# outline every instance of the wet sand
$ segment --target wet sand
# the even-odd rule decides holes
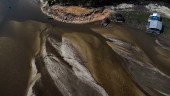
[[[162,48],[154,42],[157,37],[151,34],[146,34],[141,31],[134,29],[128,29],[130,28],[123,26],[125,25],[111,25],[115,27],[113,28],[109,28],[105,29],[101,28],[91,28],[96,32],[97,32],[101,34],[105,37],[109,39],[108,43],[112,48],[115,51],[123,58],[125,59],[126,65],[128,69],[137,83],[149,93],[153,95],[151,90],[148,91],[147,85],[148,86],[161,91],[169,94],[169,88],[168,86],[170,85],[169,78],[169,55],[170,55],[168,51]]]
[[[29,74],[30,64],[31,56],[29,55],[30,54],[24,51],[28,49],[24,46],[23,47],[23,43],[7,37],[1,37],[0,41],[1,39],[0,47],[1,53],[0,51],[1,56],[0,63],[1,61],[0,68],[0,84],[1,82],[0,90],[1,90],[0,92],[2,96],[10,96],[14,94],[19,95],[24,95],[26,92],[26,90],[25,90],[27,86],[29,78]]]
[[[32,58],[35,58],[35,55],[37,55],[39,51],[40,44],[40,40],[39,36],[40,30],[42,30],[48,25],[39,23],[33,21],[21,22],[13,21],[9,21],[11,22],[7,22],[1,30],[0,39],[1,43],[0,44],[0,54],[1,58],[0,60],[1,64],[0,71],[0,78],[1,87],[0,85],[1,92],[0,92],[2,96],[9,96],[14,95],[21,96],[25,94],[26,94],[26,90],[28,85],[29,85],[30,79],[31,73],[30,75],[31,69]],[[36,28],[34,27],[32,26],[36,26]]]
[[[109,95],[110,96],[114,96],[112,95],[118,96],[118,95],[122,96],[126,95],[129,96],[133,96],[137,95],[140,96],[144,96],[143,92],[136,86],[133,80],[126,70],[123,66],[122,63],[124,62],[120,58],[107,44],[97,37],[94,37],[93,35],[82,33],[73,33],[69,34],[64,34],[63,37],[70,41],[77,50],[78,50],[79,54],[82,58],[85,63],[86,61],[85,65],[89,70],[95,79],[106,91]]]
[[[151,63],[154,66],[159,69],[164,73],[170,76],[169,68],[168,65],[169,67],[169,62],[167,62],[160,58],[154,57],[157,56],[158,56],[162,54],[167,54],[165,55],[169,56],[169,52],[168,51],[161,48],[155,43],[155,39],[159,36],[152,34],[147,34],[142,32],[144,31],[137,30],[133,28],[126,27],[125,25],[116,25],[112,24],[114,25],[109,25],[117,28],[93,28],[91,29],[98,33],[103,35],[105,37],[110,37],[124,41],[125,41],[135,46],[137,46],[141,49],[143,50],[147,57],[147,58],[151,59],[149,61],[145,58],[139,58],[144,60],[141,61],[143,61],[147,60],[146,61]],[[159,47],[160,48],[159,50],[155,50],[155,47]],[[166,59],[165,57],[164,59]],[[169,59],[168,57],[167,59]],[[160,52],[161,51],[163,52]]]
[[[112,24],[109,26],[114,26],[114,28],[104,27],[103,26],[99,27],[99,22],[83,25],[68,25],[71,26],[79,26],[79,28],[74,29],[66,28],[64,29],[57,26],[53,29],[53,33],[47,38],[55,38],[58,42],[62,42],[64,38],[70,42],[73,47],[77,50],[78,58],[83,59],[84,64],[90,72],[99,85],[102,86],[109,95],[121,95],[125,94],[130,96],[137,95],[144,95],[143,90],[138,86],[139,81],[135,82],[136,78],[141,78],[136,76],[134,81],[133,77],[137,75],[131,75],[125,67],[124,60],[120,58],[120,56],[111,49],[112,45],[113,44],[109,44],[110,41],[108,37],[118,39],[131,44],[134,46],[139,47],[140,52],[137,54],[130,51],[130,56],[134,56],[134,58],[143,62],[153,67],[154,66],[153,62],[148,56],[143,48],[140,44],[138,44],[139,41],[131,35],[130,31],[125,30],[120,26],[124,25],[116,25]],[[22,77],[25,79],[21,79],[22,85],[18,89],[13,90],[13,89],[14,87],[9,87],[12,89],[3,88],[4,94],[9,95],[6,93],[12,90],[9,94],[20,94],[16,93],[11,93],[19,90],[23,91],[18,93],[25,94],[27,88],[29,84],[31,68],[30,64],[32,59],[37,55],[40,50],[40,45],[43,46],[49,47],[49,52],[51,49],[53,47],[48,44],[42,44],[46,38],[42,39],[41,40],[40,35],[41,31],[47,27],[47,24],[38,25],[39,23],[33,21],[21,22],[12,21],[3,26],[5,29],[12,28],[13,31],[6,30],[2,29],[1,38],[3,42],[1,46],[2,50],[4,50],[2,54],[6,54],[4,57],[5,58],[8,56],[9,59],[2,59],[3,64],[11,64],[16,61],[17,66],[10,66],[8,70],[12,69],[19,70],[14,72],[4,70],[8,66],[0,67],[3,69],[1,73],[7,73],[10,76],[5,76],[4,80],[4,84],[15,85],[20,80],[10,79],[16,82],[6,81],[10,78],[14,78],[9,74],[14,73],[21,78]],[[37,94],[54,94],[59,94],[61,95],[60,91],[53,93],[52,89],[58,90],[59,87],[56,88],[52,78],[44,65],[42,56],[41,57],[36,58],[36,64],[38,71],[42,75],[41,82],[37,81],[33,87],[33,90],[36,90]],[[159,54],[162,56],[169,56],[167,52],[160,52]],[[59,54],[51,52],[58,57],[62,57],[62,55],[58,53]],[[155,48],[159,50],[163,50],[155,44]],[[128,51],[123,49],[122,52],[125,52],[129,54]],[[112,46],[115,48],[121,49],[121,47]],[[14,39],[16,41],[10,41],[10,39]],[[141,53],[144,55],[140,59]],[[70,67],[70,62],[66,64]],[[169,85],[169,82],[165,82],[165,84]],[[10,48],[9,45],[12,48],[7,50],[6,48]],[[131,74],[136,71],[131,71],[130,70]],[[25,31],[28,27],[30,30]],[[156,86],[152,86],[150,87],[157,88]],[[11,44],[6,43],[6,42],[11,42]],[[44,87],[49,85],[51,87]],[[1,74],[0,77],[5,75]],[[36,26],[36,30],[34,27],[32,26]],[[21,50],[17,49],[21,47]],[[13,53],[17,51],[17,54]],[[10,58],[7,54],[10,54]],[[142,32],[138,34],[143,34]],[[11,46],[13,44],[17,45]],[[142,80],[147,80],[146,78]],[[24,31],[17,31],[22,30]],[[27,64],[27,66],[24,65]],[[23,40],[24,37],[24,42]],[[41,51],[39,54],[40,55]],[[23,62],[22,60],[23,57]]]
[[[170,94],[169,90],[170,82],[168,75],[169,75],[169,53],[155,43],[156,36],[146,34],[138,30],[132,29],[120,24],[114,24],[112,23],[108,26],[113,26],[113,28],[100,26],[100,21],[82,25],[61,23],[53,20],[51,21],[46,20],[46,16],[41,13],[41,10],[31,11],[33,12],[20,21],[18,21],[20,17],[15,17],[15,10],[17,10],[18,13],[26,14],[23,5],[22,5],[20,10],[13,7],[15,9],[3,22],[0,30],[0,63],[0,79],[0,94],[3,96],[9,96],[14,95],[19,96],[28,95],[29,91],[31,95],[42,96],[50,96],[59,95],[59,96],[72,94],[76,96],[87,96],[91,95],[98,96],[113,96],[111,95],[119,96],[123,95],[128,96],[142,96],[150,94],[155,94],[159,95],[160,94],[152,90],[152,88],[164,93]],[[42,31],[48,27],[52,31],[41,34]],[[33,13],[41,14],[42,18],[34,17]],[[18,4],[23,4],[23,2],[27,3],[27,1],[19,1]],[[33,62],[35,58],[35,66],[32,66]],[[26,21],[31,19],[37,21]],[[55,24],[56,28],[52,28]],[[40,21],[42,22],[35,22]]]

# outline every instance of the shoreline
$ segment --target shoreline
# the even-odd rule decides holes
[[[77,15],[77,14],[72,13],[68,13],[66,12],[62,9],[58,8],[53,8],[56,6],[53,6],[49,7],[47,3],[47,1],[41,8],[42,12],[46,15],[49,16],[58,21],[67,23],[80,24],[84,24],[88,23],[102,20],[107,17],[109,17],[109,16],[111,12],[109,10],[105,9],[102,11],[101,11],[98,9],[96,9],[91,12]]]

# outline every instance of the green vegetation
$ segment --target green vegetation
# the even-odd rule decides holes
[[[147,20],[149,15],[148,16],[143,14],[134,14],[132,13],[128,15],[133,18],[135,18],[136,17],[141,19],[142,20]]]
[[[145,29],[146,31],[146,26],[147,20],[149,15],[143,14],[130,13],[128,14],[124,14],[125,20],[125,22],[128,26],[137,28],[144,31]]]

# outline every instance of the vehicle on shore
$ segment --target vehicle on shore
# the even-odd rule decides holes
[[[125,21],[124,17],[120,14],[115,14],[115,22],[124,22]]]
[[[146,31],[144,32],[149,33],[154,33],[155,31],[156,34],[160,34],[162,30],[162,22],[161,21],[153,20],[149,22],[148,22],[146,27]]]
[[[106,18],[102,20],[101,25],[106,26],[111,22],[108,18]]]
[[[162,30],[162,22],[160,21],[161,19],[159,14],[155,13],[152,14],[154,15],[150,15],[148,21],[148,22],[146,26],[146,31],[144,32],[149,33],[153,33],[160,34]]]

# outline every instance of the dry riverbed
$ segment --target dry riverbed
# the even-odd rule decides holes
[[[100,25],[100,21],[82,25],[80,24],[69,24],[55,21],[49,24],[39,22],[30,20],[26,21],[18,21],[10,20],[3,25],[3,26],[0,30],[0,41],[1,39],[0,48],[0,66],[0,95],[5,96],[12,96],[10,95],[19,96],[149,96],[147,95],[156,96],[166,96],[170,95],[170,74],[169,70],[170,68],[169,63],[170,58],[169,45],[169,41],[163,42],[167,40],[154,35],[146,34],[139,28],[138,30],[128,26],[130,23],[119,24],[111,22],[108,28]],[[119,10],[116,12],[120,12],[119,8],[120,8],[129,12],[133,12],[134,4],[123,4],[115,7],[111,6],[106,7],[107,10]],[[76,13],[71,9],[78,8],[76,7],[64,7],[60,6],[61,10],[65,8],[68,13],[81,14],[83,12]],[[94,12],[94,10],[87,10],[83,8],[80,10],[87,11],[84,13]],[[56,24],[56,26],[51,26],[50,24]]]

